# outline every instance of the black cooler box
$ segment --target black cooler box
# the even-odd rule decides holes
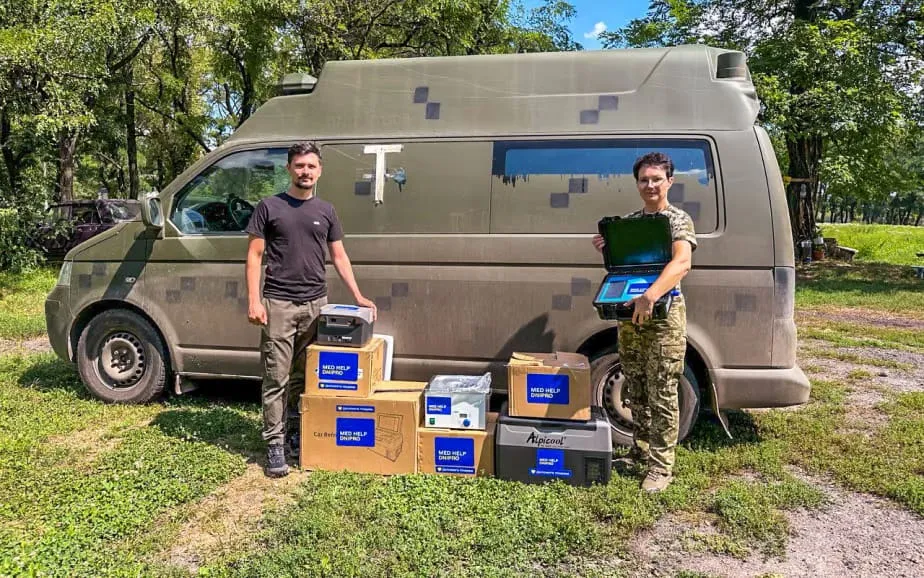
[[[591,418],[588,422],[512,417],[507,414],[507,404],[503,404],[495,432],[495,476],[502,479],[531,483],[543,483],[558,479],[568,484],[578,486],[589,486],[595,483],[606,484],[610,481],[612,458],[612,437],[609,423],[601,407],[591,407]]]

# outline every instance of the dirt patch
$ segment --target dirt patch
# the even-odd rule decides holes
[[[899,392],[924,391],[924,353],[871,347],[835,347],[826,342],[812,339],[800,340],[800,350],[798,356],[800,365],[812,367],[812,378],[849,383],[855,390],[870,389],[883,393],[888,391]],[[903,368],[877,367],[813,355],[812,349],[823,349],[860,357],[904,364]],[[865,370],[870,376],[856,377],[852,372],[860,369]]]
[[[797,313],[797,318],[818,319],[891,328],[924,330],[924,319],[919,319],[897,316],[893,314],[884,315],[883,313],[864,309],[846,308],[826,308],[824,309],[800,309]]]
[[[203,561],[246,548],[249,541],[254,538],[265,513],[292,502],[293,489],[309,474],[294,469],[286,478],[270,479],[264,475],[261,464],[249,463],[244,473],[196,504],[177,534],[178,538],[172,548],[158,556],[161,561],[175,567],[195,573]]]
[[[920,576],[924,561],[924,519],[894,506],[888,501],[868,495],[847,492],[826,481],[799,476],[824,491],[831,503],[817,510],[797,510],[786,514],[790,524],[790,538],[784,559],[766,559],[762,554],[753,554],[743,560],[727,556],[692,550],[688,546],[690,533],[715,534],[717,529],[706,519],[697,527],[691,528],[688,520],[678,516],[667,516],[658,521],[652,529],[638,535],[630,546],[639,563],[632,572],[633,576],[672,576],[682,570],[732,578],[757,576],[772,573],[781,574],[788,577],[801,576],[829,577],[886,575],[891,576]]]
[[[22,340],[0,339],[0,355],[11,353],[18,353],[27,354],[52,352],[47,336],[43,336],[37,338]]]

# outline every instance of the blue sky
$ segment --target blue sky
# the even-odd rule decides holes
[[[647,12],[649,0],[568,0],[575,7],[577,12],[576,18],[570,22],[570,27],[576,41],[582,44],[585,49],[601,49],[600,43],[594,35],[595,31],[619,29],[633,19],[643,17]],[[524,4],[528,9],[544,4],[543,0],[524,0]]]

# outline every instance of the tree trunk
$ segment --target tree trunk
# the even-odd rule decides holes
[[[0,146],[7,174],[7,179],[11,192],[20,190],[20,170],[19,163],[12,149],[10,141],[12,130],[11,122],[9,112],[5,107],[0,110]]]
[[[850,203],[849,208],[849,221],[847,221],[851,223],[854,222],[855,216],[856,201]]]
[[[815,213],[813,205],[813,200],[817,179],[817,168],[821,155],[821,144],[819,138],[797,137],[787,139],[786,143],[789,156],[789,166],[788,175],[792,180],[787,188],[787,199],[789,204],[791,224],[794,241],[811,239],[815,228]]]
[[[136,114],[135,105],[135,93],[133,83],[133,67],[131,64],[126,67],[125,81],[126,85],[125,95],[126,117],[126,150],[128,163],[129,181],[129,191],[128,198],[133,199],[139,199],[139,178],[138,169],[137,146]]]
[[[75,156],[78,139],[78,131],[73,129],[62,129],[59,134],[58,141],[58,168],[56,192],[56,199],[60,202],[71,201],[73,198],[74,170],[75,166]]]

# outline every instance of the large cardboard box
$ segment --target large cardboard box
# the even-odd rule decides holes
[[[314,396],[345,397],[365,398],[369,396],[375,383],[383,380],[385,341],[381,338],[375,337],[361,348],[311,344],[307,351],[305,393]]]
[[[366,399],[339,398],[306,394],[301,397],[301,433],[300,466],[308,470],[345,470],[357,472],[388,474],[416,473],[417,428],[420,420],[421,400],[425,382],[377,382],[374,392]]]
[[[488,412],[486,430],[460,430],[425,427],[418,428],[418,450],[417,454],[418,472],[453,475],[469,477],[494,475],[494,436],[498,414]]]
[[[513,416],[588,421],[591,416],[590,408],[591,404],[590,363],[586,356],[574,353],[558,352],[554,353],[513,353],[508,365],[509,415]]]

